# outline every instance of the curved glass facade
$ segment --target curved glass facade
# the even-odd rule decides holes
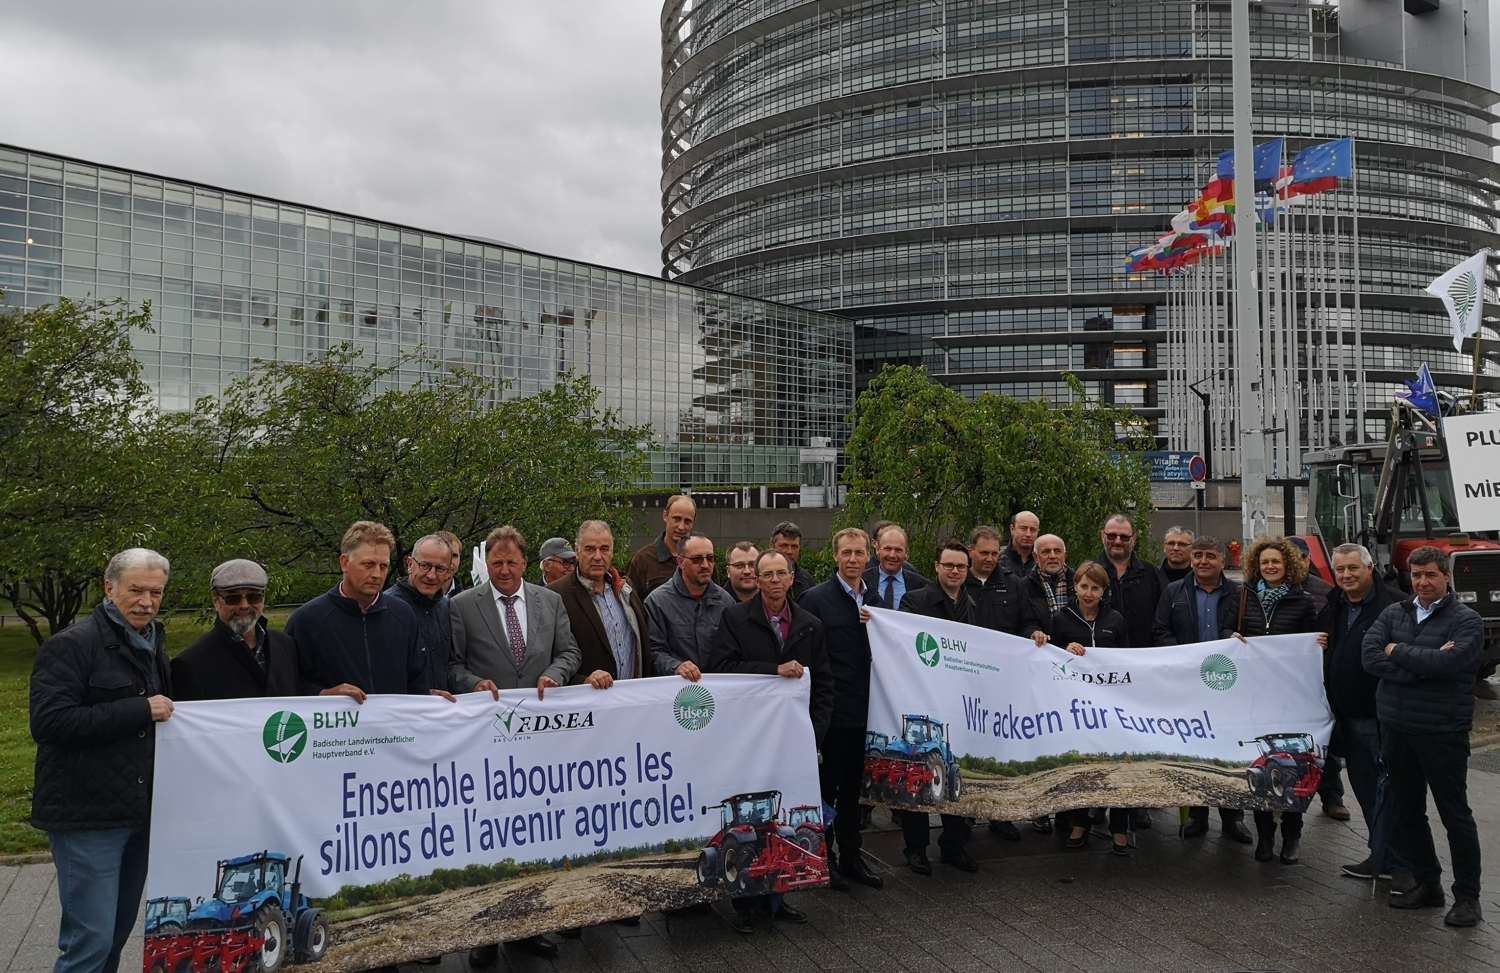
[[[845,442],[853,381],[851,324],[831,315],[658,280],[648,276],[545,256],[478,239],[441,234],[0,145],[0,304],[35,307],[66,297],[151,301],[155,332],[133,335],[135,351],[162,408],[179,410],[220,391],[258,360],[301,361],[347,342],[381,363],[417,349],[493,380],[495,395],[531,395],[568,372],[587,375],[628,424],[650,424],[656,439],[647,487],[799,484],[799,450],[815,438]]]
[[[1162,414],[1165,285],[1159,275],[1124,273],[1124,254],[1153,239],[1211,176],[1212,162],[1231,142],[1229,4],[1200,0],[852,0],[666,0],[663,11],[663,266],[672,279],[849,315],[856,322],[856,370],[861,383],[884,363],[915,363],[964,391],[995,390],[1024,395],[1067,395],[1060,373],[1074,370],[1092,391],[1158,419]],[[1426,283],[1482,246],[1500,247],[1500,168],[1494,161],[1497,94],[1483,85],[1371,58],[1340,34],[1340,5],[1330,2],[1251,5],[1256,139],[1286,135],[1289,152],[1346,135],[1356,138],[1360,274],[1347,259],[1329,289],[1359,290],[1368,402],[1411,373],[1414,342],[1442,385],[1468,388],[1470,361],[1441,342],[1449,327],[1439,304],[1421,293]],[[1500,390],[1500,347],[1492,344],[1484,384]],[[1384,411],[1372,407],[1365,426],[1372,436]],[[1353,251],[1352,225],[1338,244]]]

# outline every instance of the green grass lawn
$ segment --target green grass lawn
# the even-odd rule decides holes
[[[8,619],[0,629],[0,728],[0,856],[33,854],[47,849],[46,835],[29,825],[35,754],[35,746],[29,731],[29,678],[37,649],[28,629],[19,622]],[[182,615],[171,618],[167,624],[169,653],[174,654],[191,644],[207,629],[207,623],[196,617]],[[280,628],[288,612],[271,612],[272,625]]]

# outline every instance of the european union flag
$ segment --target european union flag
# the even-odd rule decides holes
[[[1405,391],[1397,396],[1404,399],[1421,412],[1437,417],[1440,413],[1436,387],[1427,364],[1423,363],[1419,368],[1416,379],[1403,382]]]
[[[1284,139],[1278,138],[1254,147],[1253,155],[1254,180],[1258,183],[1274,181],[1279,176],[1283,153]],[[1222,153],[1218,158],[1216,174],[1219,179],[1234,179],[1234,154],[1232,150]]]
[[[1353,138],[1345,138],[1312,146],[1297,154],[1293,162],[1293,185],[1328,178],[1353,178]]]

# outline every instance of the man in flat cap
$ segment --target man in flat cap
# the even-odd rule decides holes
[[[542,584],[547,587],[572,574],[577,564],[577,554],[567,539],[560,537],[552,537],[543,542],[538,552],[539,563],[543,579]]]
[[[298,695],[298,668],[296,644],[284,633],[271,631],[263,614],[268,577],[261,565],[243,558],[224,562],[213,570],[210,581],[213,605],[217,618],[212,629],[172,661],[171,666],[175,699],[183,701]]]

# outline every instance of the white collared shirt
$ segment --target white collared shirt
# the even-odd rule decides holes
[[[1435,610],[1442,599],[1438,599],[1434,601],[1428,606],[1424,607],[1419,596],[1413,599],[1417,624],[1423,623]]]
[[[515,593],[513,606],[520,624],[521,629],[520,633],[523,643],[526,639],[527,625],[526,602],[525,598],[526,586],[524,581]],[[492,584],[492,591],[496,608],[498,612],[502,630],[509,636],[509,632],[506,626],[507,608],[503,594]]]

